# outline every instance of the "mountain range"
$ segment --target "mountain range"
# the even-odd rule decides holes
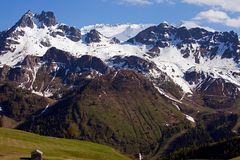
[[[7,30],[0,32],[0,104],[1,126],[16,128],[45,135],[88,140],[99,143],[110,145],[134,158],[140,152],[148,159],[159,159],[181,147],[220,141],[230,136],[234,137],[240,134],[239,112],[240,98],[240,44],[238,34],[232,31],[224,32],[209,30],[199,27],[192,28],[184,25],[176,26],[164,22],[158,25],[150,24],[130,24],[108,25],[99,24],[80,28],[69,26],[58,22],[53,12],[44,12],[37,14],[27,11],[14,26]],[[177,140],[185,139],[188,135],[191,141],[186,141],[178,145]]]

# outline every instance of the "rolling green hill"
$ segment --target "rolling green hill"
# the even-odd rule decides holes
[[[101,145],[83,141],[75,140],[71,140],[41,136],[34,134],[26,132],[10,129],[0,128],[0,160],[14,160],[22,158],[30,158],[30,152],[36,149],[40,149],[44,154],[44,160],[62,160],[66,159],[83,160],[131,160],[127,157],[122,155],[113,149],[109,147]]]
[[[34,119],[30,119],[18,127],[19,129],[36,133],[43,135],[58,137],[82,139],[101,144],[108,144],[117,149],[129,155],[134,156],[141,152],[146,159],[152,159],[153,155],[159,157],[158,153],[162,142],[190,125],[184,114],[179,111],[171,102],[159,93],[149,81],[140,74],[132,71],[119,71],[117,74],[111,73],[105,76],[97,77],[93,80],[82,83],[80,87],[76,88],[64,97],[64,99],[59,101],[49,108],[40,116]]]

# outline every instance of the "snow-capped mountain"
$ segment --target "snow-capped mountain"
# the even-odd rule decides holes
[[[95,24],[97,25],[93,25],[85,26],[81,28],[81,32],[82,34],[86,34],[87,33],[91,31],[89,30],[96,30],[107,37],[111,38],[115,38],[114,37],[118,39],[122,42],[126,41],[131,38],[135,36],[140,32],[153,25],[155,24],[122,24],[112,25],[106,24],[108,25],[102,24]]]
[[[100,27],[93,27],[87,33],[86,31],[91,27],[84,27],[80,29],[74,27],[70,27],[64,24],[57,23],[55,16],[52,12],[43,12],[40,14],[34,14],[30,11],[29,11],[10,29],[1,33],[1,39],[0,46],[1,56],[0,60],[1,64],[7,64],[12,66],[23,60],[26,55],[33,55],[42,56],[49,48],[54,47],[70,52],[78,57],[85,54],[94,54],[94,52],[105,50],[109,53],[112,49],[115,53],[119,51],[119,47],[115,49],[115,47],[113,43],[118,42],[116,37],[121,37],[127,32],[134,32],[135,34],[131,33],[131,35],[135,35],[138,31],[142,30],[147,27],[143,25],[127,25],[115,26],[111,27],[109,26],[98,28]],[[86,43],[91,43],[84,41],[92,36],[98,36],[93,34],[95,29],[98,29],[99,39],[100,44],[96,44],[86,45]],[[123,50],[120,45],[120,50],[127,52],[133,48],[133,50],[138,50],[138,47],[132,47],[128,45],[124,45]],[[105,36],[103,30],[107,28],[111,28],[111,34],[106,35]],[[47,22],[49,18],[53,21]],[[45,21],[43,17],[46,17]]]
[[[47,65],[52,76],[51,82],[55,80],[56,75],[60,74],[59,69],[65,68],[63,73],[66,77],[69,71],[83,74],[84,67],[78,67],[85,62],[78,63],[70,60],[69,56],[66,56],[61,59],[55,57],[44,59],[45,55],[53,52],[53,48],[59,54],[58,49],[66,52],[75,58],[80,58],[83,56],[88,56],[97,58],[103,62],[110,70],[129,69],[134,70],[141,73],[151,80],[160,93],[178,102],[180,98],[183,99],[184,97],[177,98],[167,91],[161,88],[161,82],[166,81],[173,82],[182,88],[182,95],[193,94],[196,92],[211,92],[211,85],[216,84],[220,85],[222,90],[221,94],[229,96],[237,96],[240,83],[239,58],[240,48],[238,36],[235,32],[225,32],[209,31],[202,28],[187,28],[183,26],[177,27],[164,23],[156,26],[152,25],[122,24],[124,25],[95,25],[78,28],[59,23],[52,12],[43,12],[40,14],[35,14],[29,11],[9,30],[1,32],[0,37],[0,60],[2,68],[1,72],[5,79],[17,81],[19,86],[29,89],[37,93],[52,92],[48,95],[52,95],[56,92],[57,86],[52,90],[48,87],[33,87],[36,79],[42,69]],[[105,74],[90,66],[89,71],[96,71],[96,74]],[[26,57],[31,59],[31,66],[26,61]],[[22,78],[16,78],[16,74],[21,73]],[[62,83],[66,82],[63,76]],[[67,62],[71,64],[66,65]],[[24,69],[29,71],[23,71]],[[13,71],[14,69],[19,71]],[[232,84],[231,86],[226,84]]]
[[[14,127],[28,131],[51,136],[74,138],[110,145],[133,157],[141,152],[146,159],[157,159],[169,153],[173,149],[211,142],[217,137],[216,142],[240,133],[239,109],[240,99],[240,44],[238,35],[234,32],[220,32],[205,28],[183,24],[177,26],[171,25],[165,22],[158,25],[129,24],[115,25],[96,25],[79,28],[66,25],[58,22],[53,12],[44,12],[37,14],[27,11],[14,26],[7,30],[0,32],[0,126]],[[186,145],[181,143],[187,141]],[[180,145],[175,147],[175,143]]]
[[[169,76],[170,76],[180,85],[185,86],[186,78],[190,73],[202,73],[204,76],[199,77],[199,79],[191,82],[187,81],[186,90],[189,86],[193,90],[197,86],[205,80],[205,78],[209,76],[213,78],[221,78],[234,84],[239,86],[239,77],[235,75],[239,73],[239,44],[238,35],[233,32],[211,32],[200,28],[196,28],[188,29],[185,27],[176,28],[176,27],[164,23],[157,26],[151,27],[141,32],[137,36],[127,41],[130,43],[141,46],[147,46],[149,49],[147,53],[155,62],[159,67],[163,71],[167,72]],[[178,81],[184,80],[185,81],[179,82]]]

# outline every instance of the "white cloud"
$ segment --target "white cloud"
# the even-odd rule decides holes
[[[217,7],[227,11],[236,12],[240,12],[240,0],[182,0],[182,2],[183,2],[196,5],[206,5],[212,7]]]
[[[199,21],[206,20],[211,23],[216,23],[221,24],[226,26],[231,27],[237,28],[240,27],[240,16],[230,17],[228,13],[234,12],[238,14],[240,13],[240,0],[182,0],[182,2],[187,3],[194,5],[199,5],[208,6],[209,8],[209,10],[200,12],[195,18],[192,19],[195,21]]]
[[[182,22],[180,26],[184,26],[189,29],[194,28],[198,28],[196,27],[201,28],[202,28],[209,31],[213,32],[217,31],[214,29],[209,27],[201,26],[199,22],[197,21],[182,21]]]
[[[198,21],[205,20],[209,21],[207,22],[217,23],[225,25],[229,27],[233,27],[237,28],[240,27],[240,17],[232,18],[226,13],[222,11],[210,9],[211,10],[201,12],[194,18],[192,19]]]
[[[210,10],[201,12],[193,19],[196,20],[201,20],[206,19],[210,21],[211,22],[217,23],[221,23],[228,20],[229,18],[229,16],[224,12],[216,10],[212,10],[212,9]]]

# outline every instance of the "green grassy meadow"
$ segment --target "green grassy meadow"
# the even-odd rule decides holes
[[[109,147],[84,141],[74,140],[42,136],[30,133],[12,129],[0,128],[0,160],[15,160],[19,159],[30,158],[30,152],[35,149],[39,149],[44,152],[43,160],[65,160],[69,159],[74,160],[130,160],[128,157],[124,156],[115,150]]]

